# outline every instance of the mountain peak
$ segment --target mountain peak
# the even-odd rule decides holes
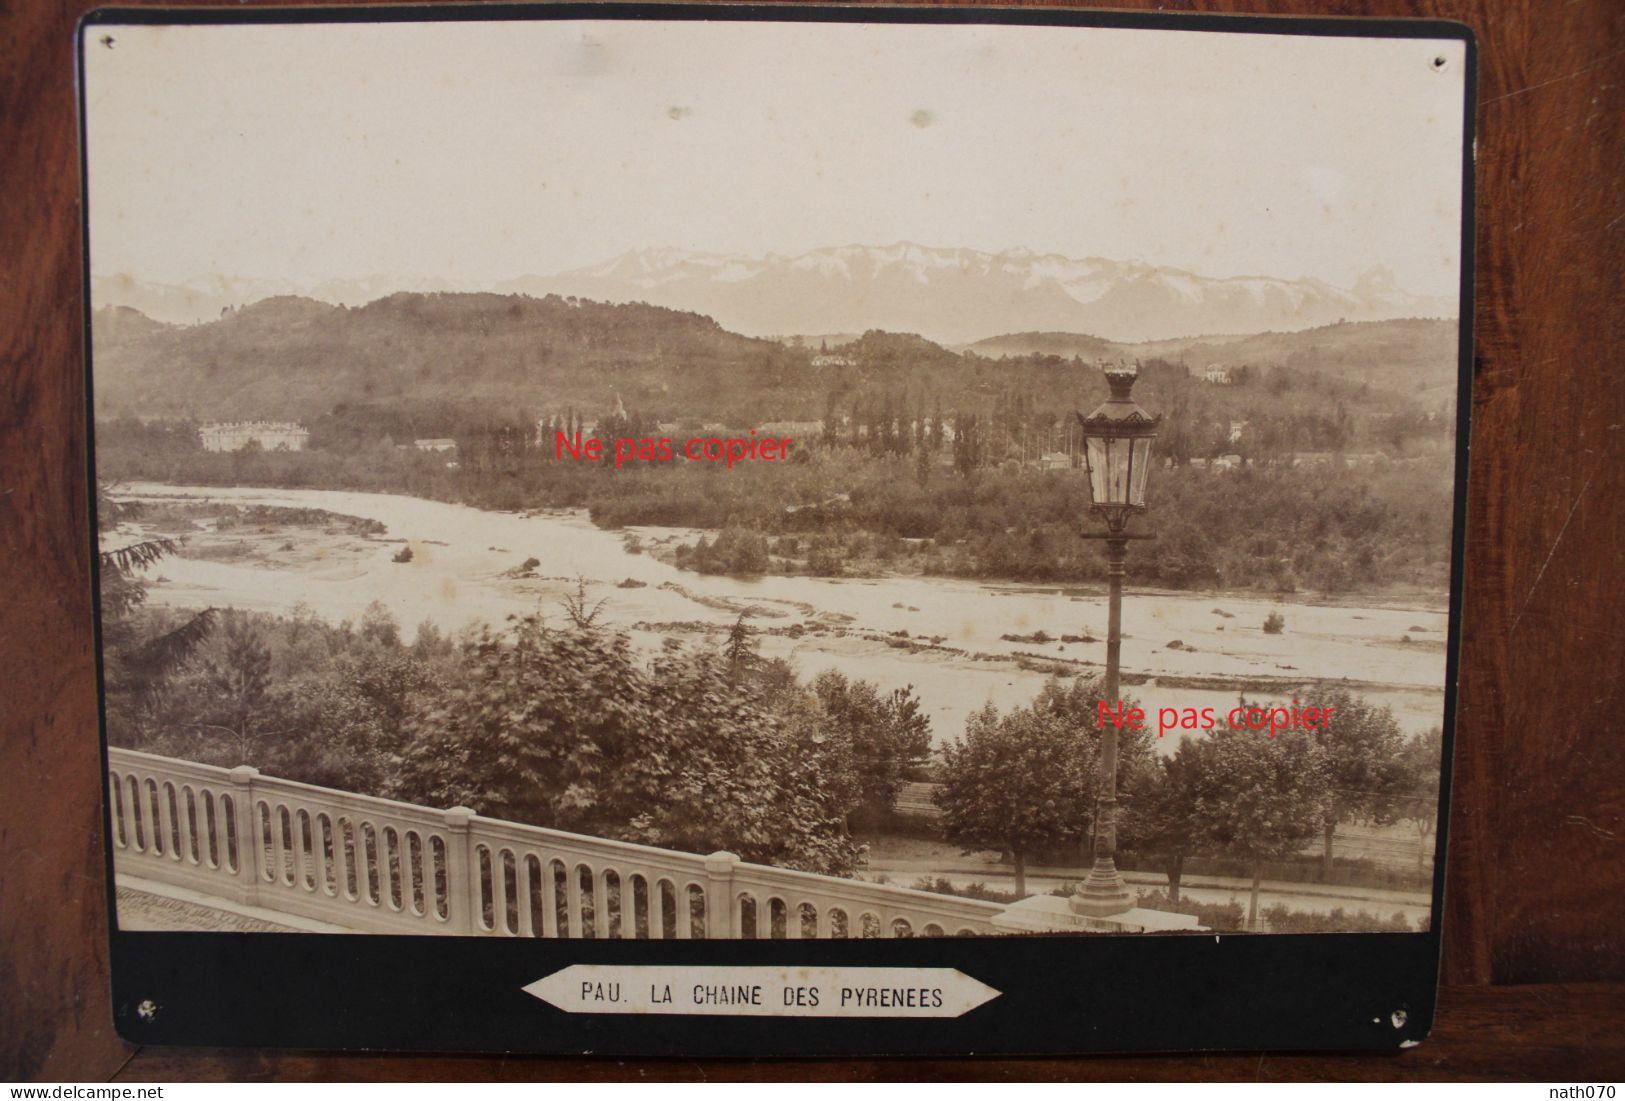
[[[1354,285],[1354,291],[1363,294],[1391,294],[1397,290],[1396,279],[1393,271],[1388,267],[1379,265],[1364,272],[1358,277]]]

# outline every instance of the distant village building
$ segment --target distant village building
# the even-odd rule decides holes
[[[265,451],[302,451],[309,437],[309,432],[302,425],[292,422],[247,421],[243,422],[219,422],[202,425],[199,430],[201,444],[205,450],[213,452],[229,452],[241,450],[254,443]]]
[[[1203,377],[1206,382],[1218,385],[1230,385],[1233,381],[1229,368],[1222,364],[1210,364],[1204,371]]]
[[[815,368],[839,368],[855,366],[855,362],[849,357],[838,354],[822,354],[812,358],[811,365]]]
[[[542,418],[536,421],[535,442],[551,447],[555,441],[555,434],[570,435],[569,417],[556,419]],[[598,421],[594,419],[586,419],[577,422],[575,426],[584,439],[595,434],[598,428]]]
[[[414,440],[414,446],[418,451],[435,452],[455,451],[457,446],[455,439],[449,438],[423,438]]]
[[[1290,465],[1301,466],[1335,465],[1354,466],[1371,466],[1387,458],[1381,452],[1322,452],[1300,451],[1292,454],[1289,458]]]
[[[1213,470],[1233,470],[1242,466],[1242,459],[1240,455],[1234,454],[1228,454],[1209,458],[1196,456],[1189,458],[1188,465],[1193,468]]]
[[[823,432],[823,420],[813,420],[811,421],[792,421],[770,422],[759,425],[756,429],[758,435],[792,439],[799,441],[809,441],[819,438]]]

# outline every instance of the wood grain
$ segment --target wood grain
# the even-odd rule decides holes
[[[1619,1074],[1625,1003],[1620,986],[1518,985],[1625,979],[1625,672],[1625,388],[1620,375],[1625,274],[1625,6],[1613,0],[1534,3],[1529,0],[1212,0],[1159,7],[1186,10],[1452,18],[1473,26],[1480,41],[1477,349],[1459,729],[1444,923],[1446,992],[1434,1041],[1400,1057],[1207,1056],[1058,1063],[852,1063],[704,1066],[705,1077],[771,1075],[830,1078],[1104,1076],[1216,1078]],[[79,202],[72,40],[85,0],[13,0],[0,6],[0,556],[0,723],[0,1078],[93,1079],[113,1075],[132,1055],[109,1028],[83,446]],[[143,1054],[126,1069],[131,1076],[610,1077],[634,1072],[699,1076],[700,1065],[408,1058],[394,1059],[164,1052]]]

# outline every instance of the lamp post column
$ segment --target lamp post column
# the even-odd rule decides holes
[[[1093,862],[1087,877],[1069,901],[1074,912],[1096,916],[1119,914],[1133,908],[1133,899],[1115,864],[1117,807],[1118,727],[1107,721],[1103,724],[1100,758],[1100,796],[1094,833]],[[1108,612],[1107,655],[1104,694],[1108,706],[1116,707],[1120,700],[1120,659],[1122,590],[1125,567],[1127,538],[1118,531],[1107,536]]]

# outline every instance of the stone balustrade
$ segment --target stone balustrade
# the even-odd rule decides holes
[[[229,769],[113,747],[109,752],[109,801],[116,872],[195,891],[245,905],[314,919],[359,932],[493,936],[681,939],[894,937],[987,934],[1004,908],[997,904],[744,862],[731,853],[692,854],[485,818],[464,807],[440,810],[267,777],[247,766]]]

